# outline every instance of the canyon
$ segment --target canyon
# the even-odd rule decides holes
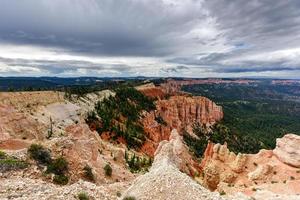
[[[193,124],[198,123],[204,125],[208,128],[212,125],[221,120],[223,116],[222,108],[210,100],[204,97],[175,96],[173,96],[166,100],[158,100],[156,103],[156,110],[152,112],[146,114],[142,121],[147,137],[147,141],[142,148],[144,152],[150,155],[154,155],[155,150],[161,140],[167,140],[170,136],[171,130],[177,129],[179,133],[183,133],[185,130],[191,134],[192,134],[192,128]],[[161,123],[157,122],[156,119],[159,117],[163,122]]]
[[[279,199],[299,199],[300,190],[300,154],[299,150],[300,140],[299,135],[289,134],[277,139],[277,144],[275,150],[262,150],[256,154],[231,153],[226,144],[214,144],[209,141],[202,159],[195,158],[183,140],[182,135],[186,133],[193,137],[197,137],[193,132],[193,124],[199,124],[209,130],[215,124],[221,121],[224,116],[223,109],[208,98],[189,95],[180,91],[181,86],[187,84],[198,84],[202,82],[196,80],[192,82],[170,81],[159,86],[148,84],[137,87],[143,94],[155,100],[155,109],[149,112],[143,111],[140,121],[144,128],[146,140],[139,150],[128,149],[125,142],[112,142],[107,138],[101,137],[95,130],[91,130],[85,121],[87,114],[92,111],[95,103],[114,95],[114,91],[106,90],[90,94],[77,98],[66,98],[63,92],[26,92],[0,93],[0,150],[9,155],[26,161],[31,165],[24,170],[0,172],[0,199],[77,199],[76,194],[84,190],[94,199],[122,199],[129,196],[133,196],[137,199],[181,199],[185,198],[202,200],[209,199],[248,199],[252,197],[256,199],[271,199],[275,196]],[[27,150],[32,143],[41,144],[49,150],[54,157],[61,156],[65,157],[68,163],[70,181],[68,185],[61,187],[51,183],[52,177],[44,173],[45,169],[40,167],[28,157]],[[147,173],[132,173],[128,168],[125,152],[129,152],[142,158],[147,157],[154,159],[152,166]],[[91,184],[84,176],[84,167],[89,165],[95,177]],[[108,163],[111,167],[113,172],[111,176],[106,176],[103,169]],[[248,84],[248,82],[239,81],[239,84]],[[218,79],[210,80],[218,83]]]

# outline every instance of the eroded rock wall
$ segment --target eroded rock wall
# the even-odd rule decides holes
[[[226,193],[233,194],[239,191],[249,195],[253,194],[256,190],[265,190],[270,191],[276,194],[287,194],[294,195],[300,193],[300,169],[298,163],[300,158],[299,154],[300,136],[288,134],[281,138],[277,139],[277,147],[273,150],[262,150],[256,154],[235,154],[229,151],[226,144],[222,145],[218,144],[209,143],[207,147],[200,167],[203,169],[203,176],[202,178],[203,184],[212,190],[226,191]]]
[[[162,141],[159,146],[155,154],[155,158],[152,166],[149,172],[137,178],[120,199],[131,196],[141,200],[161,199],[180,200],[184,199],[197,200],[205,200],[212,199],[219,200],[223,199],[219,194],[210,192],[205,188],[198,184],[194,181],[188,176],[180,171],[186,164],[191,162],[185,157],[188,156],[186,148],[182,142],[182,138],[181,137],[176,130],[173,130],[170,137],[169,141]]]
[[[143,151],[150,155],[153,155],[160,141],[169,139],[170,135],[172,129],[177,129],[180,134],[185,130],[191,133],[193,124],[198,123],[209,127],[219,121],[223,118],[223,114],[222,107],[218,106],[213,102],[207,98],[203,97],[174,96],[173,96],[168,99],[160,100],[156,101],[156,111],[152,112],[146,114],[142,121],[148,140],[142,148]],[[156,118],[161,118],[163,122],[159,122]]]

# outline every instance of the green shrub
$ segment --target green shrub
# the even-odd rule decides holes
[[[1,150],[0,153],[0,159],[5,159],[6,157],[6,153],[2,152]]]
[[[111,176],[112,174],[112,169],[110,165],[108,164],[106,164],[104,168],[105,174],[107,176]]]
[[[35,160],[40,164],[46,165],[51,163],[52,160],[51,157],[49,150],[48,150],[41,145],[37,144],[33,144],[29,147],[28,152],[31,158]]]
[[[64,185],[68,184],[69,179],[68,176],[62,174],[58,174],[54,176],[53,181],[55,183],[60,185]]]
[[[140,157],[136,155],[135,154],[131,155],[126,151],[125,152],[125,160],[129,168],[132,173],[143,171],[147,171],[149,167],[151,167],[152,163],[152,159],[150,156],[148,159],[145,157]]]
[[[164,126],[167,126],[167,124],[165,120],[159,115],[160,116],[155,117],[155,121],[160,124]]]
[[[7,157],[4,159],[0,159],[0,172],[4,172],[13,170],[24,169],[28,167],[28,163],[24,161],[16,159],[16,158]]]
[[[92,171],[92,168],[89,166],[87,165],[83,168],[84,172],[84,177],[88,180],[92,182],[95,182],[95,177]]]
[[[53,160],[47,167],[47,172],[49,173],[53,173],[57,175],[62,175],[68,171],[68,162],[64,159],[66,158],[60,157],[58,158]]]
[[[121,195],[121,192],[118,191],[117,193],[117,197],[121,197],[122,193]]]
[[[123,200],[136,200],[136,198],[132,196],[127,196],[129,197],[124,197]]]
[[[86,192],[82,192],[77,195],[77,196],[79,200],[89,200],[89,198],[88,194],[84,193]]]

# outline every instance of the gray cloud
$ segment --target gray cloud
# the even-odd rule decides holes
[[[183,71],[184,70],[189,70],[189,67],[184,66],[180,65],[180,66],[171,67],[161,68],[161,71],[167,73],[179,73]]]
[[[171,53],[176,50],[176,46],[184,40],[180,37],[193,28],[198,25],[199,19],[204,16],[200,2],[196,1],[191,1],[185,5],[179,6],[166,3],[162,0],[154,0],[150,1],[144,0],[139,1],[135,0],[88,0],[84,1],[72,0],[53,1],[47,0],[35,1],[37,0],[27,0],[23,1],[13,0],[2,0],[0,10],[0,38],[6,42],[12,42],[18,44],[32,44],[46,46],[61,47],[73,52],[84,54],[116,56],[162,56]]]
[[[204,53],[172,58],[167,61],[171,63],[178,63],[188,65],[193,65],[208,69],[213,72],[220,73],[267,72],[293,71],[300,70],[300,2],[296,0],[279,1],[269,0],[261,1],[257,0],[253,1],[225,0],[208,0],[205,5],[208,9],[210,14],[215,17],[219,28],[222,29],[227,42],[234,47],[229,51],[220,53],[214,52]]]
[[[0,47],[6,45],[28,45],[40,48],[51,48],[59,54],[65,55],[84,56],[91,58],[100,57],[115,60],[119,57],[125,57],[125,61],[112,63],[73,60],[62,60],[34,58],[27,51],[28,58],[19,59],[2,56],[0,60],[0,75],[6,73],[15,74],[24,67],[22,73],[28,68],[41,74],[45,73],[55,75],[70,73],[75,74],[88,69],[90,74],[112,71],[124,75],[138,74],[143,75],[153,74],[153,66],[156,65],[157,75],[172,74],[179,76],[194,76],[207,73],[211,76],[222,74],[241,74],[249,72],[271,72],[279,77],[281,71],[300,71],[300,0],[255,0],[251,1],[231,0],[90,0],[81,1],[77,0],[2,0],[0,8]],[[155,59],[152,64],[140,62],[137,66],[126,63],[126,58],[145,58],[147,57]],[[6,70],[1,70],[1,63],[5,64]]]
[[[118,64],[95,63],[86,61],[68,60],[53,61],[39,60],[17,59],[12,59],[4,58],[0,57],[0,62],[4,63],[10,67],[16,67],[15,72],[19,70],[18,66],[22,66],[20,69],[26,68],[40,71],[45,74],[53,74],[57,75],[72,74],[79,74],[80,70],[87,70],[94,73],[94,75],[101,74],[102,71],[106,72],[111,71],[115,71],[121,73],[125,73],[130,71],[131,67],[126,65]],[[6,73],[8,74],[12,73],[13,70],[11,70]],[[25,70],[20,70],[23,71]]]

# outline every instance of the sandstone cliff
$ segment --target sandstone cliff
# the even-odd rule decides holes
[[[148,154],[153,155],[155,150],[158,145],[160,141],[168,139],[170,135],[171,129],[177,129],[180,134],[184,130],[185,130],[191,133],[192,131],[192,124],[197,123],[204,125],[208,127],[219,121],[223,118],[223,114],[222,107],[218,106],[213,102],[207,98],[203,97],[174,96],[173,96],[168,99],[160,100],[156,101],[156,110],[152,112],[146,114],[142,121],[148,140],[142,148],[142,150]],[[158,119],[159,118],[164,122],[160,122],[156,119]]]
[[[203,169],[203,184],[213,190],[225,191],[229,194],[232,194],[238,191],[244,192],[245,194],[252,195],[258,190],[266,190],[278,194],[294,195],[300,193],[300,170],[299,165],[297,165],[300,158],[299,152],[300,136],[290,134],[286,134],[283,138],[277,139],[277,145],[275,150],[262,150],[257,154],[239,154],[237,155],[229,151],[226,144],[222,145],[209,143],[206,150],[201,164]]]
[[[124,146],[120,147],[101,140],[97,132],[92,132],[84,121],[85,113],[92,109],[94,103],[110,95],[114,94],[109,91],[102,91],[97,93],[89,94],[76,100],[71,102],[63,98],[64,94],[52,92],[33,92],[11,93],[0,93],[0,150],[12,153],[12,154],[26,158],[26,149],[33,143],[39,143],[51,150],[53,157],[63,155],[69,163],[69,169],[71,182],[77,181],[83,175],[83,169],[87,164],[91,167],[96,178],[96,183],[113,182],[121,180],[129,180],[134,177],[125,166],[124,159]],[[106,164],[110,164],[117,173],[113,173],[112,177],[108,178],[104,176],[104,172],[103,168]],[[50,130],[50,122],[52,122],[52,136],[47,138]],[[35,178],[41,178],[41,173],[36,173]],[[29,172],[25,177],[30,176]]]
[[[92,132],[86,124],[75,124],[77,125],[72,125],[66,128],[67,137],[63,138],[55,143],[55,147],[56,151],[62,153],[63,156],[68,160],[70,169],[71,177],[73,181],[77,180],[82,177],[83,172],[83,168],[87,165],[91,167],[95,176],[95,181],[98,183],[103,183],[130,180],[135,176],[126,168],[125,163],[124,155],[125,151],[123,147],[114,146],[107,142],[103,141],[100,137],[97,132]],[[106,164],[110,164],[114,172],[111,178],[105,177],[103,168]]]
[[[163,87],[157,86],[156,86],[152,83],[148,83],[150,84],[140,85],[142,86],[137,86],[136,89],[143,93],[145,95],[153,99],[162,99],[168,94],[161,88]]]

